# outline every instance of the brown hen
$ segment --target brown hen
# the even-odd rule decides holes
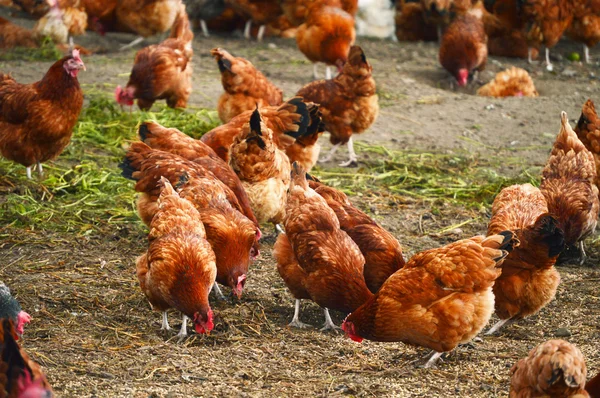
[[[596,174],[595,185],[600,189],[600,119],[596,113],[595,106],[591,99],[588,99],[583,106],[581,115],[574,130],[580,140],[592,154],[594,158],[596,167]]]

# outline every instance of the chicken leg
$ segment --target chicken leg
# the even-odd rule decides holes
[[[485,334],[486,335],[492,335],[496,333],[498,331],[506,324],[510,322],[511,322],[511,318],[507,318],[509,319],[503,319],[499,321],[490,328]]]
[[[341,330],[341,328],[335,325],[332,320],[330,316],[329,312],[327,308],[324,308],[325,322],[324,326],[320,330],[320,331],[324,331],[331,330],[336,331]]]
[[[249,19],[246,23],[244,30],[244,38],[246,39],[250,39],[251,27],[252,21],[250,20]]]
[[[424,368],[433,368],[437,362],[438,360],[443,354],[442,352],[435,352],[427,362],[424,366]]]
[[[323,158],[318,160],[319,163],[325,163],[330,161],[340,146],[342,144],[338,143],[333,146],[328,154]]]
[[[219,284],[215,281],[213,285],[212,290],[215,294],[216,297],[220,300],[226,300],[226,299],[218,285]]]
[[[550,61],[550,52],[549,48],[546,47],[545,50],[545,56],[546,68],[548,71],[552,71],[553,70],[553,66]]]
[[[350,137],[348,143],[347,141],[349,156],[349,160],[338,165],[342,167],[355,166],[357,165],[357,156],[354,150],[353,145],[353,141],[352,137]]]
[[[580,266],[584,264],[586,260],[587,256],[584,249],[584,243],[582,239],[579,243],[580,254],[580,258],[579,263]]]
[[[589,52],[589,47],[585,44],[583,45],[584,53],[584,59],[586,64],[590,64],[591,62],[591,60]]]
[[[40,178],[43,177],[43,168],[41,162],[37,162],[37,168],[38,174]]]
[[[168,316],[167,311],[163,311],[162,314],[162,323],[161,330],[165,330],[167,331],[171,330],[171,328],[168,322]]]
[[[185,315],[183,315],[182,323],[181,328],[178,334],[177,335],[179,341],[183,340],[187,335],[187,325],[188,317]]]
[[[204,36],[205,37],[209,37],[210,35],[208,30],[207,25],[205,20],[201,19],[200,21],[200,25],[202,32]]]
[[[528,63],[531,64],[533,63],[533,49],[532,47],[528,47]]]
[[[295,307],[294,314],[292,321],[287,326],[301,328],[306,328],[312,326],[304,323],[299,320],[300,306],[301,299],[300,301],[300,299],[296,299],[295,303]]]
[[[261,25],[259,28],[257,35],[257,41],[261,42],[263,39],[266,28],[266,25]]]
[[[330,80],[332,78],[332,74],[330,66],[326,66],[326,80]]]
[[[32,166],[28,166],[26,169],[26,174],[28,179],[32,179],[32,175],[31,172]]]
[[[120,47],[119,51],[123,51],[133,47],[140,43],[144,40],[144,37],[141,36],[137,38],[130,43]]]

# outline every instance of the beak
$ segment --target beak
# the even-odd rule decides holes
[[[83,69],[81,70],[86,71],[86,67],[83,63],[82,61],[79,65],[79,69]]]

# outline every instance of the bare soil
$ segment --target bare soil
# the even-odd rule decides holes
[[[313,303],[303,302],[301,319],[316,327],[305,331],[285,327],[293,315],[293,300],[279,276],[271,252],[274,236],[267,237],[260,260],[253,264],[242,300],[212,301],[217,315],[215,331],[208,336],[194,335],[180,344],[172,333],[160,332],[160,314],[152,312],[136,281],[134,260],[144,250],[145,236],[136,229],[121,228],[84,237],[46,231],[43,225],[32,231],[0,230],[0,279],[10,286],[33,319],[22,341],[27,351],[44,367],[57,395],[106,397],[253,396],[318,396],[341,395],[364,396],[494,397],[508,395],[510,367],[538,343],[555,337],[559,328],[567,329],[571,336],[563,338],[578,345],[586,356],[590,376],[600,372],[600,275],[597,236],[588,239],[588,259],[584,266],[560,266],[562,282],[555,300],[538,314],[506,328],[498,335],[456,349],[434,370],[419,368],[429,351],[401,344],[355,343],[340,334],[317,331],[323,321],[322,311]],[[513,64],[530,71],[540,94],[539,98],[492,99],[473,96],[474,88],[459,92],[448,89],[447,75],[437,62],[437,43],[397,43],[358,39],[373,67],[380,95],[381,115],[372,128],[355,139],[396,149],[448,152],[466,150],[484,157],[488,155],[518,157],[525,165],[542,166],[559,128],[559,112],[565,110],[575,120],[588,96],[600,101],[598,64],[584,65],[564,60],[556,61],[554,74],[523,60],[491,58],[487,69],[479,78],[486,83],[497,72]],[[267,38],[263,44],[234,37],[195,38],[194,83],[191,107],[214,108],[222,89],[218,70],[208,51],[220,46],[251,61],[290,96],[312,79],[312,67],[291,41]],[[407,258],[416,252],[485,231],[485,222],[472,223],[445,233],[433,232],[473,217],[473,210],[449,208],[434,216],[429,203],[414,201],[392,207],[375,195],[351,198],[360,207],[367,210],[401,241]],[[125,85],[136,49],[117,53],[118,46],[134,39],[131,35],[110,34],[102,38],[90,32],[77,43],[103,52],[84,58],[88,70],[79,77],[85,91],[112,92],[117,84]],[[51,62],[12,61],[0,63],[0,72],[10,72],[20,82],[38,81]],[[581,49],[571,42],[561,43],[552,53],[563,55]],[[179,314],[170,314],[171,326],[179,328]],[[335,163],[346,160],[346,150],[340,150]],[[592,49],[592,57],[600,61],[600,50]],[[340,323],[344,314],[333,314],[335,322]]]

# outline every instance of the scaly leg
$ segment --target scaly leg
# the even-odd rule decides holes
[[[183,315],[183,318],[181,327],[180,331],[177,335],[177,336],[180,341],[184,339],[187,335],[187,325],[188,317],[185,315]]]
[[[28,179],[32,179],[32,175],[31,172],[32,166],[30,166],[26,168],[26,174]]]
[[[357,156],[354,150],[353,145],[353,140],[351,136],[347,144],[348,145],[349,159],[348,161],[339,164],[339,166],[344,167],[352,166],[357,165]]]
[[[171,330],[171,328],[168,322],[168,316],[167,311],[163,311],[162,314],[162,323],[161,330],[165,330],[167,331]]]
[[[216,297],[221,300],[226,300],[226,299],[218,285],[219,284],[215,281],[213,285],[212,290],[215,294]]]
[[[426,368],[433,368],[438,360],[443,354],[444,353],[439,352],[435,352],[427,362],[424,366]]]
[[[299,320],[300,306],[301,299],[300,301],[300,299],[296,299],[295,303],[295,307],[294,314],[292,321],[287,326],[301,328],[306,328],[312,326],[304,323]]]
[[[585,44],[583,45],[584,49],[584,57],[586,65],[591,63],[591,60],[589,52],[589,47]]]
[[[121,47],[119,50],[119,51],[123,51],[133,47],[134,46],[140,43],[145,39],[141,36],[137,38],[130,43]]]
[[[510,321],[511,321],[511,318],[507,318],[509,319],[503,319],[499,321],[490,328],[485,334],[486,335],[492,335],[496,333],[498,331],[506,324]]]
[[[201,19],[200,22],[200,26],[203,33],[204,37],[209,37],[210,35],[208,30],[207,25],[205,20]]]
[[[580,256],[580,258],[579,265],[583,265],[585,263],[587,256],[584,249],[584,244],[583,240],[579,242]]]
[[[340,146],[342,144],[338,143],[333,146],[328,154],[323,158],[318,160],[319,163],[325,163],[330,161]]]
[[[314,63],[313,66],[313,76],[316,80],[317,79],[319,78],[318,71],[317,63]]]
[[[326,79],[329,80],[332,78],[331,68],[330,66],[326,66]]]
[[[546,46],[545,50],[546,68],[548,71],[552,71],[553,70],[553,66],[550,61],[550,51]]]
[[[277,233],[281,234],[285,234],[285,230],[284,229],[280,224],[276,224],[275,226]]]
[[[327,308],[324,308],[325,322],[324,326],[320,330],[320,331],[324,331],[331,330],[336,331],[341,330],[341,328],[335,325],[332,320],[330,316],[329,312]]]
[[[244,36],[246,39],[250,39],[251,27],[252,20],[248,20],[246,23],[244,31]]]
[[[532,47],[528,47],[528,63],[531,64],[533,63],[533,59],[532,56],[533,58],[532,52],[533,54],[533,49]]]
[[[43,177],[43,168],[41,162],[37,162],[37,169],[39,177]]]
[[[266,28],[266,25],[261,25],[259,28],[257,36],[257,39],[260,43],[263,39]]]

